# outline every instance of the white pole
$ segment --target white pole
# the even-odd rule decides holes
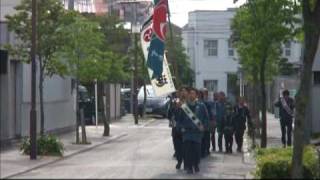
[[[98,105],[97,90],[97,80],[95,80],[95,114],[96,124],[96,128],[98,125]]]

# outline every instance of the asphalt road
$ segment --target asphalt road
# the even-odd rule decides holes
[[[200,173],[189,175],[182,170],[175,170],[176,160],[172,158],[173,150],[171,135],[171,130],[168,126],[168,121],[164,119],[158,119],[146,126],[114,126],[111,128],[117,128],[124,131],[128,134],[103,145],[86,152],[70,157],[49,165],[48,165],[12,178],[28,178],[32,179],[41,178],[65,178],[69,179],[76,178],[104,178],[102,179],[111,178],[124,178],[128,179],[137,178],[187,178],[245,178],[245,175],[251,170],[252,166],[244,163],[242,153],[235,153],[231,155],[226,155],[222,153],[213,153],[207,158],[202,160],[200,166]]]

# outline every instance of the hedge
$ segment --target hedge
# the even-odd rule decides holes
[[[286,179],[290,178],[291,174],[292,162],[292,157],[293,151],[291,147],[289,148],[272,148],[260,149],[262,148],[257,149],[255,154],[257,165],[254,174],[255,178],[265,179]],[[309,145],[305,147],[304,151],[303,158],[304,178],[313,179],[320,179],[320,173],[319,156],[314,146]]]

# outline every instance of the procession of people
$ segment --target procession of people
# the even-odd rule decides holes
[[[183,168],[188,174],[197,173],[200,171],[199,165],[202,158],[206,157],[217,150],[220,152],[232,153],[233,142],[234,136],[235,138],[238,152],[242,152],[243,138],[247,123],[250,128],[252,128],[252,124],[249,110],[243,97],[239,97],[236,105],[232,105],[225,96],[225,92],[214,93],[212,101],[208,97],[208,91],[205,89],[198,90],[191,87],[183,87],[174,93],[172,98],[168,116],[172,130],[172,136],[174,151],[174,156],[177,160],[176,169],[181,169],[182,164],[183,162]],[[218,136],[218,150],[216,147],[216,131]],[[225,148],[223,152],[223,138],[225,142]]]

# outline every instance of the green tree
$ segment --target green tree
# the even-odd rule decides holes
[[[66,12],[63,7],[59,0],[39,0],[38,2],[37,17],[37,54],[39,62],[39,84],[40,106],[40,132],[43,136],[44,130],[44,124],[45,120],[44,116],[43,93],[43,85],[45,76],[51,76],[54,74],[61,74],[65,69],[57,63],[54,63],[52,60],[53,55],[58,48],[62,45],[63,41],[58,37],[56,32],[56,28],[60,26],[62,20],[65,16]],[[16,56],[20,59],[28,62],[31,45],[31,13],[32,9],[30,0],[22,0],[20,4],[15,7],[16,12],[14,15],[10,15],[6,16],[8,22],[8,26],[9,30],[15,33],[20,41],[20,43],[13,46],[8,46],[11,53]]]
[[[108,63],[110,67],[107,73],[103,73],[104,79],[98,80],[98,103],[99,111],[102,111],[102,117],[104,124],[104,131],[103,135],[107,137],[110,133],[110,129],[109,124],[111,118],[110,113],[110,96],[109,87],[110,83],[121,83],[126,82],[130,75],[128,74],[130,66],[127,66],[128,58],[126,54],[127,50],[129,46],[130,37],[128,31],[123,28],[123,23],[117,16],[111,15],[107,15],[97,16],[94,14],[84,14],[89,20],[95,22],[99,24],[100,30],[104,35],[102,41],[101,52],[107,52],[107,56],[102,57],[108,59]],[[106,104],[104,104],[103,98],[104,94],[106,97]],[[111,54],[113,56],[108,56]]]
[[[295,25],[298,21],[294,16],[296,13],[296,9],[293,2],[289,1],[269,0],[250,0],[238,10],[232,23],[232,28],[234,32],[234,39],[236,47],[240,57],[240,63],[244,69],[246,74],[249,74],[254,81],[259,81],[261,96],[262,127],[261,147],[267,147],[266,116],[266,84],[269,74],[271,78],[275,73],[271,73],[275,68],[280,58],[280,48],[282,43],[291,39],[295,32]]]
[[[172,74],[176,74],[175,83],[178,89],[180,85],[191,86],[192,86],[195,79],[194,71],[191,69],[189,60],[187,54],[185,53],[185,49],[182,43],[182,38],[180,33],[176,31],[173,31],[172,37],[168,32],[166,40],[166,47],[168,60],[171,64],[170,68],[171,72],[177,71],[176,73],[172,73]],[[174,69],[174,62],[172,61],[176,61],[176,69]]]
[[[100,31],[98,23],[89,21],[88,19],[74,12],[70,11],[70,16],[74,17],[74,21],[59,27],[57,30],[60,36],[64,38],[64,44],[60,50],[55,54],[56,60],[63,64],[67,68],[66,74],[72,76],[76,78],[76,86],[77,90],[76,105],[77,122],[76,135],[76,143],[80,143],[79,138],[80,110],[79,112],[79,88],[80,82],[92,82],[96,79],[103,80],[107,77],[106,73],[109,69],[110,65],[109,61],[109,57],[113,57],[112,53],[102,52],[101,49],[103,44],[104,34]],[[82,143],[87,143],[86,139],[84,123],[81,123],[82,131]]]
[[[304,138],[304,129],[306,117],[306,109],[310,99],[310,90],[312,78],[312,68],[317,50],[320,37],[320,0],[300,0],[302,7],[303,22],[304,42],[304,48],[303,65],[302,76],[300,80],[300,86],[298,92],[296,96],[296,111],[294,125],[295,123],[294,133],[293,152],[292,161],[293,165],[292,170],[292,178],[303,178],[302,158],[305,145]]]
[[[286,58],[281,58],[279,62],[279,72],[281,75],[285,75],[289,76],[294,74],[295,72],[294,68],[292,63],[288,62],[288,59]]]

